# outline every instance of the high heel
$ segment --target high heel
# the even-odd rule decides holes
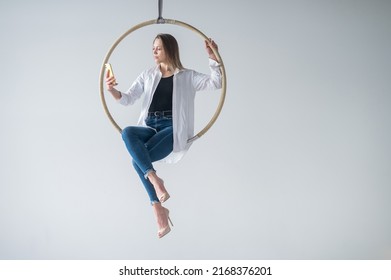
[[[169,224],[170,222],[171,226],[174,226],[169,216],[169,211],[168,209],[163,207],[164,210],[166,214],[167,218],[168,222],[167,220],[167,225],[166,227],[159,230],[158,233],[158,237],[161,238],[163,237],[171,231],[171,229]]]
[[[170,197],[170,196],[168,192],[163,193],[160,197],[159,200],[162,204],[163,203],[166,202]]]

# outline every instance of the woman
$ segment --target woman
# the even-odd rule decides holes
[[[203,74],[183,67],[179,56],[179,48],[176,40],[171,34],[158,34],[153,42],[153,56],[157,66],[142,72],[126,92],[121,92],[115,88],[116,82],[115,78],[107,73],[106,78],[107,89],[118,102],[123,105],[131,105],[144,94],[144,99],[139,120],[137,126],[126,127],[122,132],[122,137],[133,160],[132,162],[149,196],[158,225],[158,237],[160,238],[170,232],[169,219],[169,211],[161,204],[171,197],[165,187],[164,182],[157,174],[152,163],[156,161],[175,162],[179,160],[189,148],[191,144],[187,140],[194,135],[194,100],[196,91],[205,90],[212,90],[221,88],[221,74],[218,62],[211,48],[217,49],[217,45],[211,40],[204,42],[209,57],[210,75]]]

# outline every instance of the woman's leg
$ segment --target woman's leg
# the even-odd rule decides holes
[[[152,164],[152,162],[162,159],[171,153],[173,149],[173,134],[172,121],[163,121],[158,126],[154,126],[156,130],[145,128],[125,128],[122,135],[129,152],[133,158],[132,162],[149,196],[158,225],[158,237],[161,238],[171,230],[168,224],[168,210],[162,206],[157,195],[156,191],[160,192],[160,194],[166,192],[163,181],[157,176]]]
[[[146,144],[147,149],[149,150],[150,156],[153,162],[164,158],[172,152],[173,148],[173,131],[172,126],[163,129],[157,134],[151,138]],[[169,195],[165,188],[163,180],[157,175],[155,171],[150,171],[147,175],[148,180],[153,186],[158,198],[162,202],[166,201],[169,197]]]
[[[152,162],[162,159],[172,152],[173,147],[172,126],[169,126],[156,133],[156,131],[152,129],[143,127],[131,127],[125,128],[122,135],[129,152],[133,158],[132,163],[142,182],[148,194],[152,204],[159,202],[155,189],[157,189],[160,197],[160,194],[165,192],[164,184],[162,180],[157,176],[152,164]]]
[[[149,152],[145,144],[151,138],[157,133],[154,129],[147,127],[130,126],[123,129],[122,133],[122,137],[125,143],[126,147],[134,161],[135,161],[140,169],[144,175],[153,170],[152,161],[150,157]]]
[[[162,237],[170,231],[170,228],[168,222],[168,210],[161,205],[163,204],[160,203],[158,198],[154,187],[149,180],[145,178],[144,174],[142,172],[139,168],[137,164],[133,161],[133,164],[136,170],[140,177],[140,178],[144,185],[150,198],[152,207],[153,209],[154,216],[155,216],[158,228],[158,237],[160,238]]]

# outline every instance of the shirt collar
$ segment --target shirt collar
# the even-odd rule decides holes
[[[174,70],[174,75],[178,74],[178,73],[183,71],[186,69],[180,69],[176,68],[175,72]],[[155,71],[161,74],[160,67],[159,63],[157,66],[156,64]]]

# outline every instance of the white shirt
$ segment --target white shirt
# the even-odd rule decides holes
[[[187,140],[194,136],[194,106],[195,92],[203,90],[213,90],[222,88],[222,78],[219,63],[209,58],[209,66],[211,71],[210,75],[204,74],[190,69],[176,70],[173,79],[173,106],[172,110],[173,120],[173,152],[161,161],[168,162],[175,162],[179,161],[190,147],[192,143]],[[137,125],[146,126],[145,121],[147,117],[149,108],[152,101],[153,95],[162,76],[159,64],[156,67],[143,71],[126,92],[121,94],[121,97],[118,102],[123,105],[131,105],[144,94],[144,99],[142,104],[141,113]]]

